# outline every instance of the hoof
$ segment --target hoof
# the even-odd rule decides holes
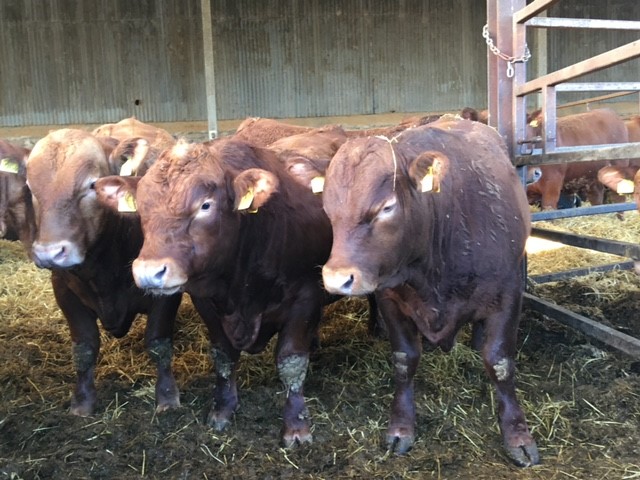
[[[78,401],[75,397],[71,399],[70,413],[73,415],[83,417],[87,417],[93,414],[95,409],[95,400],[87,399],[83,401]]]
[[[179,398],[175,398],[175,399],[166,400],[160,403],[156,406],[156,413],[161,413],[170,410],[175,409],[180,407],[180,403]]]
[[[312,435],[308,429],[305,430],[289,432],[282,435],[282,444],[284,448],[293,448],[301,445],[307,443],[312,444]]]
[[[411,432],[406,431],[406,429],[394,429],[394,431],[387,431],[386,440],[388,450],[398,455],[406,454],[413,446],[415,439],[415,435]]]
[[[227,415],[217,411],[212,410],[208,415],[206,423],[216,431],[221,432],[225,430],[229,425],[231,423],[230,420],[231,415]]]
[[[509,456],[517,466],[524,467],[532,466],[538,464],[540,461],[538,450],[535,441],[533,441],[529,444],[515,447],[504,446]]]

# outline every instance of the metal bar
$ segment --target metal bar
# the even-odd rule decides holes
[[[488,87],[489,124],[498,130],[505,140],[510,156],[514,154],[513,143],[514,128],[513,123],[515,98],[513,92],[514,84],[513,79],[507,76],[507,62],[492,53],[490,49],[487,49],[488,61]],[[493,39],[495,47],[500,51],[510,55],[517,55],[521,52],[514,51],[514,35],[512,17],[512,12],[526,5],[526,0],[487,0],[487,23],[489,36]],[[520,49],[524,49],[524,43],[519,45]],[[523,66],[519,64],[515,65],[519,68]]]
[[[626,211],[637,210],[637,206],[635,202],[631,202],[629,203],[623,203],[602,205],[586,207],[581,207],[556,210],[547,210],[539,212],[535,212],[531,214],[531,221],[533,222],[560,219],[563,218],[571,218],[581,216],[597,215],[602,214],[623,212]]]
[[[587,28],[596,29],[619,30],[640,30],[640,22],[636,21],[612,20],[588,19],[557,18],[551,17],[543,18],[539,17],[528,19],[525,24],[527,27],[542,28]]]
[[[634,259],[640,261],[640,245],[636,243],[632,243],[605,239],[590,236],[580,235],[564,232],[556,231],[533,227],[531,233],[532,236],[562,243],[568,245],[580,248],[588,249]]]
[[[631,60],[640,56],[640,39],[591,58],[556,71],[528,82],[515,88],[515,94],[518,96],[526,95],[540,90],[544,87],[571,80],[582,75],[590,73]]]
[[[217,138],[218,134],[216,95],[214,62],[215,58],[214,51],[214,43],[211,12],[211,0],[201,0],[201,10],[203,37],[203,53],[205,68],[205,85],[207,106],[208,132],[209,139]]]
[[[630,93],[640,90],[640,82],[606,82],[584,83],[567,83],[559,84],[555,87],[557,92],[569,92],[592,91],[626,91]]]
[[[513,20],[514,24],[518,24],[523,23],[534,17],[538,14],[548,9],[552,6],[561,0],[535,0],[527,6],[515,12],[513,16]]]
[[[581,332],[589,337],[594,338],[616,349],[636,358],[640,358],[640,340],[620,332],[612,328],[580,315],[528,293],[524,293],[523,297],[525,305],[564,324]]]
[[[639,92],[632,91],[627,92],[618,92],[606,95],[594,97],[587,99],[570,102],[558,105],[557,109],[567,108],[579,105],[587,104],[615,98],[629,95],[636,94]],[[561,84],[557,86],[561,86]]]
[[[538,149],[534,149],[530,155],[516,155],[514,163],[515,167],[524,165],[533,166],[548,164],[557,164],[577,162],[604,160],[631,159],[640,158],[640,142],[633,143],[598,145],[592,145],[569,147],[557,147],[554,152],[549,152],[545,153]]]
[[[529,276],[529,280],[537,284],[540,284],[559,281],[564,279],[588,275],[594,273],[604,273],[616,270],[631,270],[634,266],[634,261],[626,261],[624,262],[620,262],[597,266],[592,266],[581,268],[576,268],[560,272],[559,272]]]

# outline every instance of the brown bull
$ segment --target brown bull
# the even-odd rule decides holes
[[[157,368],[156,398],[158,412],[179,405],[179,392],[171,370],[173,324],[181,298],[180,294],[158,298],[147,295],[135,285],[130,267],[142,244],[142,233],[137,216],[120,216],[101,206],[96,199],[95,182],[100,178],[117,172],[120,166],[109,162],[109,149],[93,135],[81,130],[63,129],[51,132],[34,146],[27,163],[27,178],[34,200],[37,221],[31,255],[38,267],[50,269],[55,298],[67,321],[70,329],[77,380],[71,404],[71,413],[82,416],[91,414],[95,408],[97,395],[94,378],[94,371],[100,347],[100,339],[97,318],[107,331],[116,337],[124,337],[138,313],[147,313],[145,345]]]
[[[29,154],[29,150],[12,144],[0,139],[0,238],[5,238],[11,240],[21,240],[28,250],[33,236],[33,209],[31,203],[31,195],[26,184],[26,160]]]
[[[589,200],[592,205],[601,205],[604,200],[604,185],[598,179],[598,172],[603,168],[613,163],[609,161],[594,161],[592,162],[579,162],[554,165],[540,165],[542,173],[539,181],[527,187],[527,194],[531,203],[539,201],[543,209],[553,209],[557,208],[562,190],[580,194]],[[561,117],[557,121],[557,146],[561,147],[624,143],[628,142],[628,134],[624,123],[612,109],[599,109],[592,111]],[[542,121],[539,117],[530,124],[532,130],[528,133],[529,137],[539,136],[543,127]],[[616,161],[615,164],[623,167],[628,165],[628,161]]]
[[[282,138],[303,133],[312,131],[313,127],[308,127],[290,124],[273,119],[256,117],[247,117],[237,128],[233,136],[237,140],[247,141],[257,146],[265,147]]]
[[[178,291],[188,292],[209,330],[215,364],[215,383],[212,406],[207,419],[208,424],[220,431],[227,427],[238,404],[236,368],[241,352],[258,353],[277,334],[276,365],[286,396],[283,414],[283,442],[287,446],[311,441],[309,413],[305,405],[303,390],[311,345],[316,336],[322,306],[329,300],[321,285],[320,265],[327,259],[331,244],[331,226],[322,209],[321,200],[287,173],[273,152],[230,137],[203,144],[180,143],[164,153],[139,182],[132,178],[117,177],[98,180],[97,187],[104,202],[113,205],[126,195],[134,194],[145,237],[143,246],[132,267],[137,284],[157,296]]]
[[[529,209],[521,183],[506,153],[504,143],[495,130],[477,122],[444,119],[429,125],[408,130],[392,141],[375,138],[351,140],[343,145],[329,165],[323,195],[324,207],[331,221],[334,240],[330,258],[323,268],[323,282],[330,293],[345,295],[363,295],[375,292],[391,340],[395,390],[387,436],[388,445],[399,453],[407,451],[414,442],[416,416],[413,379],[422,350],[421,336],[446,351],[452,348],[457,333],[467,322],[481,325],[484,330],[482,354],[486,371],[497,391],[499,423],[507,452],[519,466],[533,465],[539,461],[536,444],[528,429],[524,414],[517,400],[514,380],[517,333],[524,285],[523,266],[525,242],[530,232]]]

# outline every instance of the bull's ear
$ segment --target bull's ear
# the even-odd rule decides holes
[[[98,201],[104,206],[116,212],[123,213],[130,213],[136,211],[136,206],[135,199],[137,191],[137,187],[140,177],[107,176],[97,179],[95,183],[95,189]]]
[[[262,169],[253,168],[242,172],[233,180],[233,186],[235,197],[234,208],[240,211],[247,210],[250,212],[255,212],[266,203],[272,194],[278,190],[279,183],[277,177],[272,173]]]
[[[298,182],[304,185],[315,193],[321,193],[323,189],[324,179],[324,174],[328,165],[320,166],[306,157],[297,156],[286,159],[286,167],[289,174],[297,179]]]
[[[439,192],[441,183],[448,170],[449,160],[443,153],[435,151],[428,151],[422,153],[411,162],[409,169],[409,175],[417,189],[423,192],[433,191],[434,192]]]

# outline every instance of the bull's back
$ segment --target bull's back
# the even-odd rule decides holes
[[[516,253],[523,246],[530,231],[530,215],[525,190],[506,152],[506,146],[496,130],[481,123],[464,120],[449,121],[445,120],[407,131],[401,138],[406,139],[413,137],[420,151],[433,150],[444,153],[449,161],[448,171],[440,192],[433,192],[433,200],[441,218],[448,215],[469,223],[463,227],[472,229],[471,238],[490,237],[495,245],[502,243],[507,247],[517,246]],[[444,221],[443,228],[451,228],[446,226],[450,222]],[[452,228],[460,228],[463,225],[453,225]]]

